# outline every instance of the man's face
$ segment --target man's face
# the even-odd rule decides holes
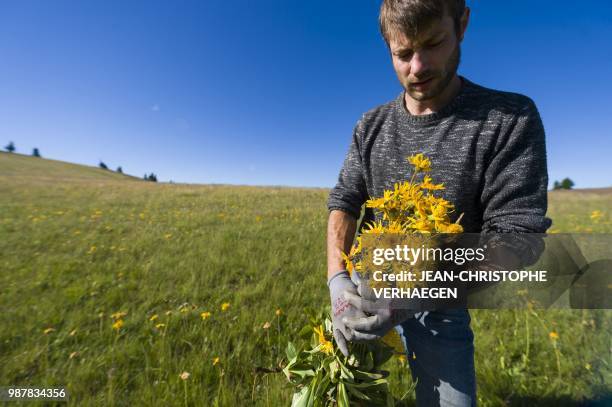
[[[433,100],[443,92],[453,78],[459,65],[460,53],[459,43],[452,18],[445,16],[433,24],[427,29],[422,31],[416,39],[408,39],[405,35],[401,34],[391,36],[389,43],[394,69],[400,82],[410,97],[418,101]]]

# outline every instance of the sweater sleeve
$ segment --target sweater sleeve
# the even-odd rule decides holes
[[[485,172],[484,188],[481,197],[481,203],[483,210],[483,234],[494,234],[498,233],[511,234],[499,239],[503,241],[503,245],[517,254],[523,264],[530,264],[536,261],[543,249],[544,244],[540,236],[528,234],[544,234],[553,222],[545,216],[547,209],[547,194],[548,178],[544,128],[538,111],[533,101],[526,97],[526,103],[518,113],[505,134],[500,134],[500,139],[493,156]]]
[[[547,192],[548,178],[544,128],[538,111],[532,100],[527,97],[527,102],[518,114],[505,135],[500,135],[501,138],[485,173],[484,186],[481,197],[481,203],[483,210],[483,231],[505,233],[518,232],[544,233],[551,226],[551,220],[545,216],[547,209]]]
[[[328,210],[342,210],[359,219],[362,205],[368,198],[366,185],[363,175],[362,158],[360,148],[360,128],[362,121],[360,120],[354,128],[353,134],[350,146],[339,174],[338,180],[336,186],[330,192],[327,204]]]

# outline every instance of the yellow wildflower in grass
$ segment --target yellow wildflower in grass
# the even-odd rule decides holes
[[[77,351],[73,351],[75,352],[71,352],[69,355],[69,359],[72,359],[78,356],[79,354],[79,352]]]
[[[154,321],[158,319],[159,318],[158,314],[156,314],[152,315],[149,319],[150,321]]]
[[[211,316],[211,312],[202,312],[200,315],[202,319],[202,320],[206,320],[207,319]]]
[[[50,327],[47,328],[43,330],[44,335],[48,335],[50,333],[54,332],[55,330],[54,328]]]
[[[279,307],[277,310],[276,308],[275,314],[276,316],[280,316],[282,313],[281,309]]]
[[[549,338],[554,341],[558,340],[559,338],[559,336],[557,332],[555,331],[551,331],[549,334]]]
[[[125,322],[121,319],[117,319],[112,325],[112,327],[113,329],[118,331],[119,330],[123,327],[124,323]]]
[[[406,354],[401,354],[397,356],[398,361],[399,361],[402,366],[405,366],[407,362],[407,358]]]
[[[266,321],[263,325],[262,328],[265,330],[269,329],[271,325],[270,322]]]
[[[183,372],[179,375],[180,380],[181,379],[182,380],[186,380],[190,377],[190,373],[189,373],[185,371]]]
[[[226,311],[230,308],[230,303],[228,302],[221,304],[221,311],[225,312]]]
[[[158,329],[164,328],[167,325],[163,323],[159,323],[155,325],[155,328]]]
[[[173,236],[172,235],[171,233],[168,233],[164,235],[164,238],[168,240],[169,239]]]
[[[111,318],[114,319],[120,319],[126,316],[127,314],[127,312],[119,311],[120,312],[116,312],[112,314],[111,313]]]
[[[598,222],[603,216],[603,214],[600,210],[596,210],[591,213],[590,217],[594,222]]]
[[[96,252],[97,251],[97,247],[94,245],[92,245],[89,250],[88,253],[88,254],[92,254]]]
[[[214,359],[213,357],[212,365],[214,366],[220,363],[220,359],[219,357],[215,357]]]
[[[165,314],[166,316],[170,316],[172,313],[172,311],[170,310],[166,311]]]
[[[73,329],[69,334],[69,336],[75,336],[77,332],[77,329]]]

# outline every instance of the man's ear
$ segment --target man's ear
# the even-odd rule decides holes
[[[461,18],[460,19],[460,25],[459,29],[460,29],[459,35],[459,39],[460,43],[463,40],[465,32],[469,23],[470,11],[469,7],[465,7],[464,12]]]

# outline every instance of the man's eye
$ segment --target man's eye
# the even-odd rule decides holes
[[[397,55],[399,59],[405,60],[410,59],[412,56],[412,52],[405,52]]]
[[[437,42],[436,43],[430,44],[430,48],[434,48],[442,44],[443,42],[443,40]]]

